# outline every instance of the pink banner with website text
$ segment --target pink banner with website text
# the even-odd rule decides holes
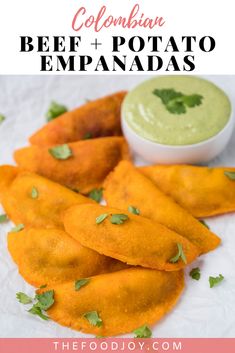
[[[69,353],[78,352],[90,353],[93,352],[97,353],[110,352],[120,353],[131,352],[137,353],[144,352],[156,352],[160,353],[164,352],[173,353],[177,352],[186,353],[235,353],[235,338],[231,338],[225,339],[221,338],[205,339],[197,338],[189,339],[191,338],[151,339],[124,339],[120,338],[114,339],[109,338],[89,339],[77,339],[39,338],[31,339],[21,338],[9,339],[0,338],[0,353],[60,353],[65,352]]]

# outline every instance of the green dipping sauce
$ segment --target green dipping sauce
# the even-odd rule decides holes
[[[229,99],[223,91],[212,83],[206,80],[192,76],[160,76],[153,79],[145,81],[128,93],[123,103],[122,112],[125,120],[129,126],[140,136],[144,138],[161,144],[172,145],[185,145],[198,143],[207,140],[221,131],[225,126],[230,118],[231,110],[231,105]],[[163,90],[170,89],[180,93],[184,96],[198,95],[201,96],[201,103],[192,107],[185,106],[185,112],[180,114],[170,112],[162,101],[163,100],[153,93],[156,90]]]

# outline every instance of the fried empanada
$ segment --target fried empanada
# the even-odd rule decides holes
[[[138,208],[142,216],[152,219],[162,224],[185,237],[193,243],[199,248],[201,253],[205,253],[216,248],[220,243],[220,238],[218,237],[197,220],[186,210],[176,203],[173,199],[166,195],[153,184],[152,181],[139,172],[131,163],[122,161],[115,169],[114,172],[109,175],[104,184],[104,197],[107,203],[111,207],[118,207],[126,210],[130,205]]]
[[[20,169],[10,165],[4,165],[0,166],[0,201],[1,201],[4,190],[5,192],[9,186],[10,186],[12,182],[16,177]]]
[[[66,188],[61,185],[33,173],[20,171],[18,168],[10,166],[0,166],[0,196],[1,202],[8,216],[15,224],[22,223],[26,226],[39,227],[63,227],[61,216],[64,210],[74,205],[82,203],[94,203],[91,199],[85,197]]]
[[[84,139],[88,137],[94,138],[98,137],[122,135],[120,120],[120,111],[122,102],[127,92],[118,92],[103,98],[91,101],[80,107],[72,111],[66,113],[45,125],[30,138],[31,144],[42,146],[49,146],[71,142],[73,142]]]
[[[165,193],[173,198],[178,203],[196,217],[200,218],[212,216],[235,211],[235,181],[227,176],[226,177],[226,172],[232,172],[235,176],[235,168],[225,167],[208,167],[184,165],[174,165],[170,166],[156,165],[143,167],[139,169],[145,176],[149,178]]]
[[[72,154],[67,160],[57,159],[50,154],[48,147],[31,146],[17,150],[14,155],[17,164],[24,169],[38,174],[48,178],[54,181],[83,193],[89,193],[92,189],[101,187],[103,181],[108,174],[118,163],[121,159],[130,159],[130,157],[127,143],[122,137],[106,137],[104,138],[94,139],[72,143],[68,145]]]
[[[106,207],[97,204],[74,206],[65,211],[64,218],[64,224],[66,232],[83,245],[107,256],[109,256],[131,265],[139,265],[145,267],[162,270],[171,271],[178,270],[186,266],[186,263],[191,263],[199,255],[199,250],[189,240],[170,230],[164,226],[144,217],[138,216],[123,210]],[[111,215],[124,214],[128,216],[127,220],[121,224],[115,224],[111,223]],[[177,261],[173,262],[170,260],[178,253],[177,244],[181,245],[186,258],[185,263],[180,257]],[[108,215],[102,222],[98,222],[97,216]]]
[[[125,264],[110,258],[101,255],[92,250],[82,246],[62,230],[58,229],[31,228],[27,230],[23,230],[19,232],[12,232],[8,234],[8,249],[13,259],[19,268],[19,272],[26,281],[32,285],[38,287],[45,284],[50,285],[71,281],[103,273],[115,271],[126,268]]]
[[[137,268],[129,269],[108,274],[91,277],[89,282],[78,291],[74,291],[74,282],[69,282],[53,287],[55,303],[47,312],[52,319],[62,325],[80,331],[97,335],[106,336],[110,336],[127,333],[132,331],[143,325],[150,325],[155,323],[160,320],[163,316],[173,308],[182,292],[184,287],[184,278],[183,271],[179,271],[169,272]]]

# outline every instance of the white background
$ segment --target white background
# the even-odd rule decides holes
[[[40,74],[40,59],[37,52],[29,53],[19,53],[20,45],[19,36],[58,35],[82,35],[82,47],[78,54],[92,55],[95,61],[101,55],[110,56],[111,46],[110,40],[111,35],[136,36],[160,35],[167,39],[172,34],[176,39],[186,35],[195,35],[199,38],[206,35],[210,35],[216,39],[216,49],[211,53],[203,53],[199,50],[195,50],[196,62],[196,69],[193,73],[206,74],[235,74],[234,19],[234,0],[199,0],[195,1],[183,0],[147,0],[143,1],[133,0],[98,0],[94,1],[88,0],[42,0],[38,1],[26,0],[0,0],[0,74],[20,74]],[[72,19],[80,6],[85,6],[88,14],[96,15],[102,5],[107,5],[107,15],[111,14],[115,16],[128,16],[135,3],[139,3],[142,11],[148,17],[163,16],[166,22],[163,27],[150,30],[142,28],[133,30],[117,28],[103,30],[96,35],[92,29],[83,29],[79,32],[74,32],[71,27]],[[104,44],[95,51],[90,44],[96,38]],[[145,51],[140,53],[140,58],[144,58],[150,49],[147,45]],[[125,47],[121,54],[130,55],[129,47]],[[93,66],[88,73],[93,73]],[[168,57],[170,53],[162,54]],[[53,72],[58,75],[62,72]],[[184,54],[176,54],[180,57]]]
[[[209,218],[207,222],[213,231],[222,237],[222,245],[216,250],[201,257],[186,270],[186,288],[176,307],[153,328],[154,337],[235,337],[235,214]],[[92,76],[72,77],[58,76],[44,77],[36,76],[8,77],[0,76],[0,110],[7,118],[0,126],[0,165],[6,163],[13,163],[12,154],[15,148],[26,145],[28,136],[45,123],[45,114],[51,100],[54,99],[72,108],[84,103],[86,99],[93,99],[120,89],[129,89],[147,77],[136,76]],[[6,241],[7,231],[11,229],[12,225],[0,225],[0,331],[0,337],[88,337],[77,332],[64,328],[53,322],[45,322],[27,313],[25,307],[17,302],[15,296],[16,292],[22,291],[33,295],[34,289],[25,283],[21,277],[7,250]],[[235,131],[231,140],[225,151],[213,161],[209,165],[218,165],[235,166]],[[235,104],[235,76],[213,76],[209,78],[230,94],[231,99]],[[217,287],[209,289],[208,276],[217,276],[220,272],[226,279]],[[187,275],[191,268],[200,266],[202,275],[200,281],[194,281]]]

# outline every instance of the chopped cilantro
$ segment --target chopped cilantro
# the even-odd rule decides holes
[[[99,224],[103,222],[108,216],[108,215],[109,214],[106,213],[102,214],[97,217],[96,218],[96,224]]]
[[[32,199],[37,199],[39,194],[38,195],[38,191],[34,186],[31,191],[31,195]]]
[[[73,155],[72,152],[71,148],[66,144],[62,145],[53,147],[48,150],[51,155],[56,159],[63,160],[65,160],[69,158]]]
[[[200,268],[196,267],[198,268],[194,268],[189,272],[191,273],[189,273],[191,277],[195,280],[199,280],[201,275],[200,272]]]
[[[148,326],[144,325],[140,327],[133,331],[134,335],[135,333],[135,338],[150,338],[152,335],[152,333]]]
[[[84,279],[86,278],[75,281],[75,289],[76,291],[81,290],[79,289],[89,283],[90,280],[88,279]]]
[[[210,288],[212,288],[216,285],[217,285],[222,281],[224,280],[224,276],[220,274],[218,275],[220,276],[214,277],[210,276],[209,279]]]
[[[24,229],[24,225],[23,224],[20,224],[16,225],[16,226],[12,228],[11,232],[18,232]]]
[[[129,212],[135,214],[136,215],[140,215],[140,210],[137,208],[133,206],[129,206],[128,209]]]
[[[43,310],[48,310],[54,303],[54,292],[53,290],[49,290],[39,294],[36,294],[35,299],[39,300],[38,301],[37,306],[41,308]]]
[[[101,189],[95,189],[91,190],[88,196],[92,199],[98,203],[101,201],[103,194],[103,188],[99,188]]]
[[[1,123],[6,119],[4,115],[0,114],[0,123]]]
[[[113,224],[119,225],[122,224],[129,219],[128,215],[124,214],[112,214],[111,219],[110,217],[110,222]]]
[[[184,255],[182,244],[178,243],[177,242],[178,253],[172,258],[170,260],[171,263],[175,263],[179,261],[180,257],[185,264],[187,263],[187,262],[185,254]]]
[[[26,294],[22,292],[18,292],[17,294],[16,292],[16,297],[20,303],[25,304],[27,304],[32,303],[33,299]]]
[[[38,305],[39,304],[35,304],[32,306],[33,307],[29,309],[28,312],[34,315],[38,316],[42,319],[45,320],[49,320],[48,316],[45,315],[42,310]]]
[[[2,214],[1,216],[0,214],[0,223],[3,223],[8,221],[8,218],[6,214]]]
[[[89,322],[92,326],[96,326],[98,327],[102,326],[102,320],[99,316],[97,312],[98,311],[92,311],[88,312],[83,315]]]
[[[235,172],[231,171],[224,171],[224,175],[226,176],[231,180],[235,180]]]
[[[68,111],[67,107],[63,105],[56,103],[58,102],[52,101],[46,114],[46,117],[48,122],[56,118],[64,113]]]
[[[25,304],[29,304],[34,302],[33,306],[27,311],[30,313],[39,316],[40,318],[44,320],[49,320],[48,316],[45,315],[43,311],[45,311],[49,309],[54,303],[54,290],[50,290],[39,294],[36,294],[34,298],[29,297],[27,294],[20,292],[17,293],[16,296],[20,303]],[[46,285],[44,285],[39,288],[43,288],[47,286]]]

